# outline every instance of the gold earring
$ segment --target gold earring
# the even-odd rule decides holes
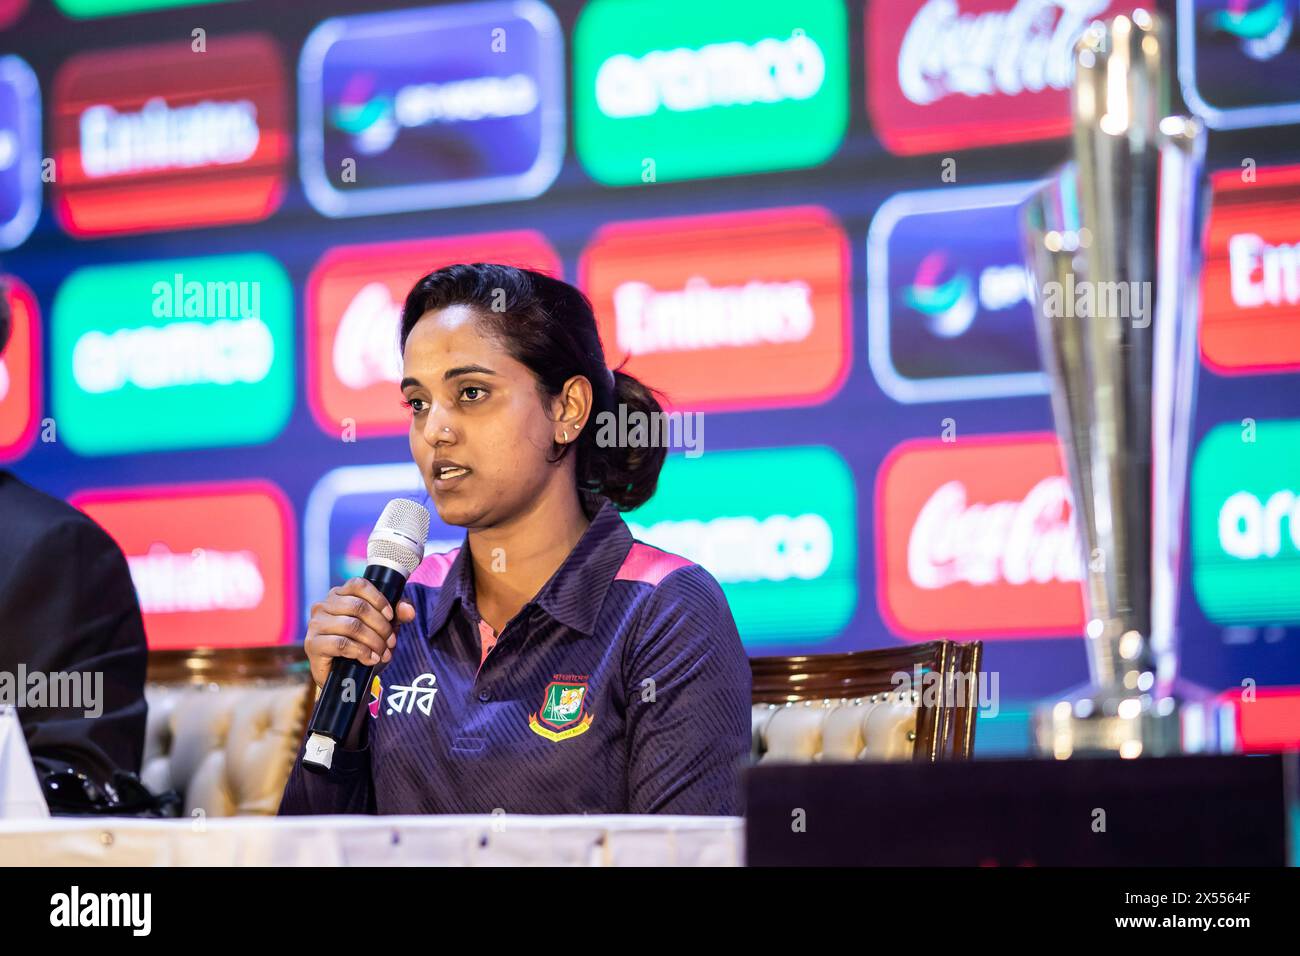
[[[565,431],[562,431],[562,438],[563,442],[568,443],[567,430],[563,430]]]

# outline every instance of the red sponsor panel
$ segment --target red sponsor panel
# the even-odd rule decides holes
[[[1207,233],[1201,293],[1202,312],[1200,336],[1203,361],[1221,375],[1300,370],[1300,165],[1281,167],[1258,167],[1247,181],[1242,169],[1226,170],[1212,175],[1212,202]]]
[[[27,6],[28,0],[0,0],[0,29],[4,29],[15,23],[25,10]]]
[[[927,640],[942,636],[1041,637],[1083,634],[1082,562],[1067,479],[1063,475],[1058,442],[1051,433],[963,438],[956,442],[924,439],[897,445],[881,466],[876,487],[876,547],[878,600],[883,618],[896,633],[908,639]]]
[[[281,202],[290,147],[284,70],[276,43],[265,35],[211,36],[206,53],[193,53],[189,41],[93,52],[72,57],[56,75],[51,115],[53,148],[56,160],[55,207],[62,226],[74,236],[98,236],[257,221],[270,215]]]
[[[1273,752],[1296,749],[1300,744],[1300,687],[1260,687],[1255,689],[1253,699],[1243,700],[1241,687],[1225,691],[1219,695],[1220,701],[1231,708],[1234,715],[1236,732],[1240,750],[1244,752]]]
[[[1124,4],[1105,0],[891,0],[869,3],[866,20],[867,104],[876,135],[892,153],[908,155],[1062,137],[1070,132],[1069,88],[1073,78],[1072,44],[1093,19],[1120,12]]]
[[[355,426],[357,436],[406,434],[410,417],[400,404],[401,359],[398,345],[401,307],[416,281],[433,270],[452,263],[489,261],[524,267],[561,277],[562,265],[558,255],[542,234],[530,230],[425,240],[338,247],[325,254],[312,271],[307,288],[307,356],[309,405],[319,426],[329,435],[338,435],[349,419]]]
[[[37,300],[31,290],[19,280],[11,276],[0,276],[0,286],[7,286],[7,298],[11,315],[11,328],[9,343],[0,353],[0,460],[15,459],[24,454],[34,439],[38,423],[42,362],[41,339]]]
[[[582,256],[579,281],[594,307],[607,360],[614,367],[627,357],[626,371],[665,393],[669,404],[678,408],[721,410],[810,405],[824,402],[842,387],[852,360],[848,246],[844,230],[828,211],[818,206],[612,224],[599,231]]]
[[[281,643],[289,638],[296,598],[296,559],[293,552],[294,526],[290,505],[276,485],[262,481],[240,481],[81,492],[69,500],[112,534],[127,557],[143,614],[150,649],[251,646]]]

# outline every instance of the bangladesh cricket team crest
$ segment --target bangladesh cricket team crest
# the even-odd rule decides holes
[[[595,716],[586,712],[587,675],[562,675],[556,674],[545,690],[541,710],[529,715],[529,727],[535,733],[554,742],[580,735],[588,730]]]

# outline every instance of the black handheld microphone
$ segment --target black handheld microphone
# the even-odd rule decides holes
[[[367,566],[362,576],[380,591],[396,613],[396,607],[408,577],[423,560],[430,519],[426,508],[406,499],[393,499],[386,506],[367,542]],[[336,657],[308,725],[309,734],[303,757],[303,767],[323,774],[331,768],[335,745],[345,739],[362,705],[362,695],[368,691],[379,664],[367,665],[351,658]]]

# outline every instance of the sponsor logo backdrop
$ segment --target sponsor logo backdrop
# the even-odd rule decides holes
[[[15,339],[0,367],[0,460],[25,480],[84,506],[118,537],[134,564],[153,644],[300,641],[307,606],[361,562],[365,533],[388,496],[423,498],[397,403],[396,313],[411,282],[451,260],[500,259],[554,271],[592,296],[608,355],[704,418],[702,455],[673,452],[654,501],[627,519],[646,539],[705,563],[723,583],[751,653],[823,653],[941,638],[986,640],[986,667],[1000,672],[1004,708],[1085,680],[1075,533],[1034,339],[1015,227],[1017,201],[1069,154],[1065,49],[1107,0],[808,0],[804,2],[423,2],[104,0],[57,0],[57,4],[0,3],[0,267],[16,317]],[[1215,128],[1200,386],[1180,609],[1187,676],[1226,693],[1247,677],[1285,697],[1300,686],[1300,226],[1300,27],[1296,0],[1169,0],[1180,35],[1176,97]],[[1271,741],[1300,729],[1279,717],[1258,733]],[[460,529],[437,525],[432,547],[456,546]]]

